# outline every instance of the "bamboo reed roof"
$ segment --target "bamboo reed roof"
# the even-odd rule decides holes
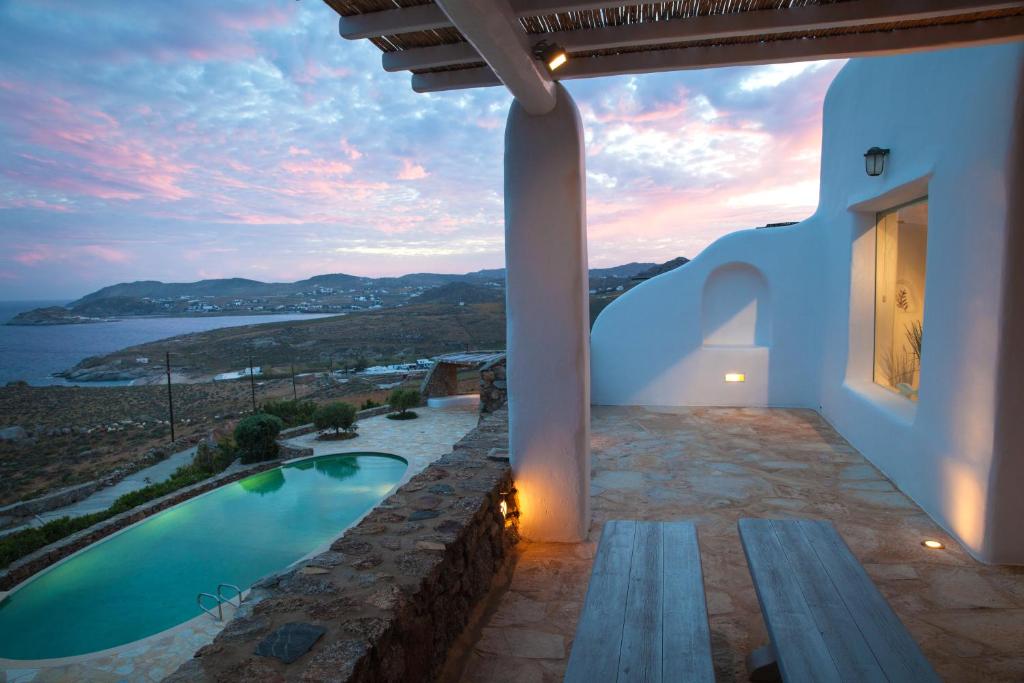
[[[535,0],[510,0],[519,22],[533,43],[552,32],[564,37],[595,30],[671,23],[680,27],[679,36],[693,35],[686,31],[686,23],[702,17],[733,17],[766,13],[785,13],[806,8],[844,5],[852,9],[851,2],[878,7],[880,3],[869,0],[684,0],[620,4],[605,2],[539,2]],[[942,0],[946,12],[927,13],[866,12],[861,22],[834,22],[806,30],[770,30],[700,39],[661,40],[599,46],[576,50],[566,45],[574,69],[583,61],[604,57],[671,50],[678,51],[701,48],[818,40],[840,36],[893,33],[935,26],[958,27],[1002,20],[1024,21],[1024,2],[987,2],[983,0],[965,0],[959,3]],[[427,29],[366,36],[384,54],[464,44],[465,39],[457,27],[449,25]],[[323,0],[343,17],[350,17],[434,5],[433,0]],[[468,56],[454,63],[408,67],[415,75],[456,71],[480,70],[487,65],[477,54],[474,60],[466,47]],[[573,10],[531,14],[529,7],[581,7]],[[889,0],[890,8],[904,4],[897,0]],[[584,76],[606,73],[594,69]]]

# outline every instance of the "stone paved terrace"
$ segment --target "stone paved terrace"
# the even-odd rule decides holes
[[[809,410],[696,408],[662,409],[594,407],[592,423],[592,492],[593,520],[589,542],[578,544],[520,543],[515,551],[516,567],[507,585],[493,589],[476,627],[467,631],[449,659],[445,680],[469,683],[530,683],[562,680],[602,524],[608,519],[690,519],[698,524],[717,680],[745,682],[744,656],[768,641],[735,524],[740,517],[803,517],[831,519],[943,678],[950,681],[1024,681],[1024,567],[991,567],[976,562],[815,413]],[[923,538],[938,538],[949,549],[935,552],[919,545]]]

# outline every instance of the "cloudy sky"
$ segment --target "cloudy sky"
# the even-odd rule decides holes
[[[230,276],[289,281],[328,271],[377,276],[419,271],[460,272],[502,265],[503,241],[501,185],[503,129],[510,98],[500,87],[423,96],[411,92],[408,75],[383,73],[378,50],[365,41],[347,42],[337,37],[336,14],[319,0],[176,0],[172,2],[0,0],[0,299],[76,297],[116,281],[155,279],[179,281]],[[713,239],[734,229],[808,216],[816,206],[822,99],[841,62],[819,62],[568,82],[586,127],[590,258],[593,267],[694,255]]]

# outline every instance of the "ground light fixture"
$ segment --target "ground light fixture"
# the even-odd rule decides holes
[[[945,549],[944,544],[937,540],[931,539],[926,539],[921,542],[922,546],[929,549],[936,550],[940,550]]]
[[[730,372],[725,374],[725,382],[730,383],[738,383],[745,382],[745,374],[743,373]]]
[[[868,176],[875,177],[880,175],[884,172],[885,159],[888,155],[890,151],[888,148],[872,147],[864,154],[865,162],[865,169]]]
[[[507,491],[501,491],[499,494],[500,499],[498,507],[503,519],[506,523],[506,525],[510,522],[509,518],[519,518],[519,513],[517,509],[510,509],[510,501],[514,504],[513,496],[518,492],[514,487]]]
[[[568,55],[564,48],[558,45],[543,40],[534,45],[533,50],[534,57],[544,62],[550,71],[554,71],[567,62]]]

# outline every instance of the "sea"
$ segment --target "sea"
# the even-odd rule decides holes
[[[113,352],[126,347],[179,335],[227,327],[321,317],[316,314],[291,314],[201,317],[128,318],[110,322],[82,324],[35,326],[9,326],[3,324],[21,312],[46,306],[65,305],[67,301],[0,301],[0,387],[11,381],[23,380],[34,386],[57,385],[102,386],[125,385],[131,382],[83,382],[71,383],[53,374],[69,369],[87,357]]]

